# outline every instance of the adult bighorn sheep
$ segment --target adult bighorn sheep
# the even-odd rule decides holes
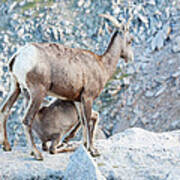
[[[90,121],[93,101],[97,98],[103,89],[106,83],[111,77],[116,70],[116,66],[120,57],[124,58],[126,62],[133,59],[133,52],[131,46],[131,39],[128,31],[121,32],[122,36],[117,30],[111,37],[110,43],[105,51],[102,55],[98,55],[88,50],[67,47],[63,45],[54,43],[31,43],[25,46],[12,56],[9,62],[9,68],[12,80],[12,86],[8,97],[1,107],[0,112],[3,123],[3,133],[4,137],[3,145],[4,150],[10,150],[11,148],[7,138],[6,127],[6,122],[11,108],[14,103],[21,92],[26,91],[26,98],[29,99],[28,106],[23,121],[28,138],[32,146],[35,158],[39,160],[44,159],[35,145],[32,134],[32,126],[33,120],[38,111],[43,100],[46,95],[51,95],[68,100],[79,101],[82,107],[83,114],[82,121],[83,130],[86,135],[84,138],[84,144],[86,144],[86,148],[90,151],[92,155],[96,155],[97,152],[93,146],[89,123]],[[102,15],[104,17],[110,20],[122,30],[122,26],[112,16]]]
[[[66,101],[58,99],[47,106],[42,107],[36,115],[32,125],[32,129],[34,130],[41,140],[42,142],[42,147],[44,151],[48,150],[47,142],[51,140],[51,144],[49,150],[50,153],[53,154],[64,151],[70,151],[74,150],[74,147],[67,148],[67,149],[63,147],[63,149],[57,148],[59,144],[62,145],[62,139],[65,135],[64,143],[68,143],[69,140],[74,137],[78,130],[81,125],[80,119],[75,103],[72,101]],[[92,135],[92,140],[94,140],[99,119],[99,113],[95,111],[92,110],[91,119],[90,124],[91,124],[90,128]]]

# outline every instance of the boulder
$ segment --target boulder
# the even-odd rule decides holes
[[[83,179],[90,180],[101,180],[105,179],[102,175],[97,167],[97,166],[93,159],[87,151],[84,146],[81,145],[76,151],[70,158],[70,161],[65,171],[65,179],[72,180],[76,179],[81,180],[85,180]]]
[[[43,151],[44,161],[38,161],[33,159],[29,154],[25,148],[19,147],[15,147],[12,152],[4,152],[0,149],[0,179],[24,179],[22,180],[31,179],[71,179],[76,180],[87,179],[104,180],[102,179],[129,180],[158,180],[162,179],[167,180],[173,180],[180,179],[180,175],[179,171],[180,165],[180,130],[176,131],[160,133],[156,133],[138,128],[133,128],[114,135],[108,139],[96,140],[95,146],[100,151],[101,155],[95,158],[91,157],[84,147],[82,145],[73,153],[64,153],[53,155]]]

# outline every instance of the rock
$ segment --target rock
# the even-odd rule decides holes
[[[173,72],[172,77],[176,78],[180,76],[180,71],[174,73]]]
[[[180,97],[180,90],[177,90],[177,93]]]
[[[84,0],[79,0],[78,2],[78,6],[81,7],[82,7],[83,3],[84,5]]]
[[[92,158],[82,145],[73,153],[62,153],[54,155],[50,155],[49,153],[43,152],[44,160],[42,161],[36,161],[27,153],[27,149],[18,146],[10,152],[3,152],[0,148],[0,155],[1,159],[0,168],[0,179],[6,179],[10,180],[15,179],[20,179],[24,180],[29,179],[37,179],[41,180],[48,179],[71,179],[75,180],[88,179],[86,180],[96,179],[101,180],[106,179],[137,180],[141,179],[146,180],[153,179],[158,179],[175,180],[180,179],[180,172],[179,174],[180,163],[179,159],[180,155],[180,140],[179,142],[180,130],[164,133],[156,133],[137,128],[133,128],[114,135],[108,139],[104,140],[97,140],[95,144],[101,154],[99,157]]]
[[[12,150],[14,151],[11,152],[4,152],[0,149],[1,162],[0,165],[0,179],[6,179],[10,180],[15,179],[20,179],[24,180],[29,179],[55,179],[62,178],[63,176],[62,172],[65,168],[66,167],[69,155],[63,156],[63,154],[58,154],[57,156],[53,156],[49,154],[45,153],[42,153],[45,157],[44,161],[37,161],[32,158],[25,148],[19,147]],[[61,164],[61,166],[58,165]]]
[[[179,168],[178,167],[176,168],[171,169],[169,173],[167,175],[167,180],[174,180],[179,179],[180,175]]]
[[[130,122],[127,120],[124,119],[126,118],[123,118],[119,116],[118,116],[117,120],[118,118],[118,122],[116,122],[113,128],[110,128],[112,134],[115,134],[119,132],[123,131],[129,127],[130,126]]]
[[[84,147],[84,146],[81,145],[70,158],[70,161],[65,171],[64,175],[65,179],[72,180],[76,179],[81,180],[85,180],[83,179],[90,180],[101,180],[105,179],[101,174],[97,167],[97,166],[92,158]]]
[[[149,119],[146,118],[146,117],[142,117],[144,118],[141,118],[141,122],[145,125],[150,123]]]
[[[156,4],[155,0],[150,0],[145,3],[147,3],[152,5],[155,6]]]
[[[157,97],[163,93],[167,87],[165,86],[161,87],[155,94],[155,97]]]
[[[178,129],[180,128],[180,120],[175,120],[177,121],[173,121],[170,126],[169,130],[173,130]]]
[[[129,66],[127,69],[127,72],[125,72],[129,75],[132,75],[136,72],[134,67],[133,66]]]
[[[180,131],[177,131],[169,133],[159,133],[159,134],[136,128],[126,130],[122,133],[117,134],[113,136],[106,141],[98,142],[98,145],[102,148],[99,148],[102,155],[98,158],[96,160],[100,170],[105,177],[111,177],[111,179],[131,180],[131,179],[135,180],[144,179],[142,180],[157,179],[166,179],[167,177],[171,177],[170,179],[180,179],[180,174],[177,170],[180,166],[179,158],[180,156],[180,144],[179,139]]]
[[[161,31],[160,30],[154,38],[153,38],[151,46],[152,50],[153,51],[157,49],[158,50],[162,48],[164,43],[163,35]]]
[[[157,119],[160,115],[160,114],[161,113],[157,112],[153,115],[152,116],[153,119]]]
[[[104,133],[101,129],[97,128],[96,134],[95,138],[98,139],[106,139],[106,137]]]
[[[138,121],[138,116],[137,116],[131,120],[130,123],[130,127],[133,127]]]
[[[146,90],[145,96],[149,98],[154,96],[154,92],[148,90],[147,92]]]
[[[130,83],[130,77],[125,77],[123,80],[123,85],[129,85]]]
[[[138,14],[139,19],[147,26],[148,26],[148,18],[147,17],[140,14]]]
[[[180,52],[180,36],[176,37],[174,42],[173,45],[172,49],[174,53]]]
[[[19,29],[17,33],[19,35],[17,36],[21,36],[20,37],[24,35],[24,29],[22,28],[23,29]]]

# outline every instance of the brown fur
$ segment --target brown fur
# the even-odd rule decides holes
[[[57,152],[56,148],[62,139],[63,136],[67,135],[67,133],[71,133],[63,140],[67,143],[70,139],[74,137],[76,133],[80,126],[80,122],[79,120],[78,113],[74,104],[74,102],[70,101],[65,101],[58,99],[47,107],[42,107],[37,115],[36,115],[32,125],[32,129],[37,133],[42,142],[42,146],[44,150],[48,150],[46,143],[51,140],[50,153],[54,154]],[[92,114],[91,121],[93,121],[91,127],[92,133],[94,139],[95,130],[97,125],[98,119],[98,112],[93,111]]]

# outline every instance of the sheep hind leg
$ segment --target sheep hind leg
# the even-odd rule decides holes
[[[84,126],[83,128],[85,128],[86,132],[85,138],[87,138],[87,143],[86,147],[87,149],[93,157],[99,156],[99,154],[98,150],[94,148],[92,143],[94,142],[91,140],[92,134],[91,136],[90,126],[90,122],[92,110],[92,99],[88,98],[82,96],[81,102],[82,104],[82,112],[83,116]]]
[[[20,93],[20,89],[19,84],[14,80],[16,79],[12,79],[12,83],[10,88],[10,92],[4,103],[1,105],[0,112],[0,118],[2,123],[1,128],[3,144],[3,150],[6,151],[11,151],[11,146],[8,140],[7,131],[7,120],[9,116],[10,112],[10,110],[17,99]]]
[[[37,86],[33,86],[30,88],[28,90],[30,97],[30,103],[29,101],[28,107],[23,119],[24,127],[25,132],[28,143],[28,145],[31,145],[32,149],[32,153],[35,157],[35,159],[39,160],[43,160],[43,157],[39,150],[37,148],[35,144],[32,132],[32,125],[35,115],[38,113],[39,109],[44,97],[45,97],[46,89],[45,90],[44,86],[39,85]]]

